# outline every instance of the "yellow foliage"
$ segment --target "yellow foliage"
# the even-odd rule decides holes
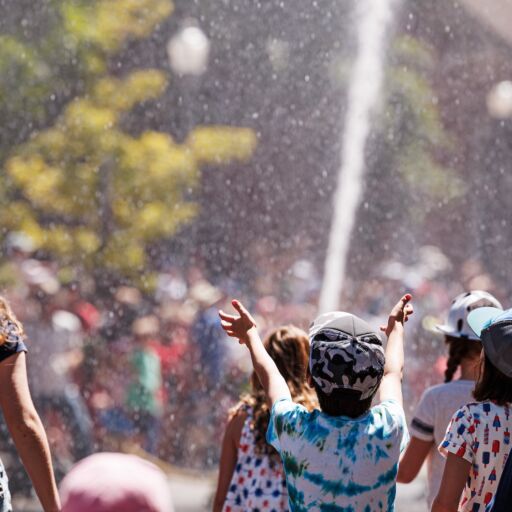
[[[7,171],[17,184],[21,186],[27,185],[34,177],[40,175],[46,166],[45,162],[41,156],[36,154],[25,158],[15,156],[8,161],[6,167]]]
[[[66,134],[63,130],[56,128],[51,128],[40,133],[37,137],[37,142],[42,148],[46,147],[51,148],[53,154],[57,154],[59,155],[66,151],[69,140]]]
[[[79,99],[72,102],[67,108],[64,115],[64,129],[73,130],[78,136],[87,137],[93,137],[109,130],[114,126],[117,120],[117,115],[112,109],[102,108],[98,107],[88,99]]]
[[[164,91],[167,85],[167,81],[165,76],[161,71],[155,70],[147,69],[145,70],[132,73],[121,80],[116,78],[108,77],[99,80],[95,86],[93,95],[95,103],[98,105],[121,112],[128,111],[137,103],[145,101],[159,97]]]
[[[156,233],[160,233],[161,230],[166,219],[167,210],[167,206],[159,202],[153,202],[144,206],[138,213],[136,221],[139,227],[144,233],[144,234],[150,238]]]
[[[46,232],[29,213],[22,218],[20,222],[16,227],[16,229],[28,235],[33,242],[36,247],[43,247],[46,239]],[[19,209],[18,214],[22,212]]]
[[[93,254],[100,248],[101,242],[97,234],[91,230],[86,228],[77,228],[74,233],[78,248],[82,251],[89,255]]]
[[[0,217],[2,226],[10,230],[14,230],[23,231],[33,238],[36,245],[42,244],[42,237],[39,235],[43,232],[41,228],[34,218],[32,209],[28,203],[21,201],[11,201],[3,206],[0,210]]]
[[[61,183],[62,175],[58,169],[48,166],[40,156],[36,155],[26,159],[18,158],[14,158],[7,163],[7,171],[17,184],[23,187],[25,194],[29,200],[39,207],[50,209],[56,207],[54,193]]]
[[[133,221],[133,217],[135,213],[135,210],[132,203],[127,201],[121,194],[113,199],[112,205],[112,209],[115,217],[117,221],[120,226],[129,226]]]
[[[174,180],[180,175],[185,177],[185,180],[193,180],[196,173],[196,155],[192,154],[188,147],[175,144],[169,135],[157,132],[153,132],[147,131],[139,139],[140,145],[144,155],[144,165],[148,173],[154,178],[173,177]]]
[[[192,203],[181,203],[177,209],[171,209],[169,204],[156,201],[146,205],[138,211],[136,217],[133,219],[138,228],[144,233],[144,237],[148,240],[173,234],[180,225],[192,219],[197,213],[197,206]]]
[[[78,39],[86,43],[94,45],[109,54],[117,52],[128,38],[142,38],[148,36],[158,22],[170,15],[174,6],[170,0],[100,0],[95,2],[88,2],[64,1],[61,10],[66,29]]]
[[[84,57],[84,61],[85,61],[88,72],[94,75],[99,75],[106,72],[108,67],[107,61],[102,57],[96,54],[91,53],[87,53]]]
[[[64,226],[60,225],[55,225],[50,229],[44,231],[44,238],[43,247],[51,250],[64,257],[70,257],[75,251],[75,238],[72,232]]]
[[[207,163],[225,164],[235,161],[245,161],[249,159],[253,152],[257,144],[257,139],[253,130],[246,128],[237,128],[218,126],[203,126],[195,129],[187,140],[187,144],[191,149],[195,157],[199,163]]]
[[[118,230],[109,240],[106,248],[103,253],[103,262],[108,268],[119,271],[126,274],[131,275],[138,272],[143,267],[145,260],[144,246],[140,244],[140,240],[134,239],[131,232],[127,230],[124,231]]]
[[[158,284],[158,276],[153,273],[145,272],[147,273],[139,273],[133,276],[133,284],[142,292],[148,294],[153,293],[156,288]]]

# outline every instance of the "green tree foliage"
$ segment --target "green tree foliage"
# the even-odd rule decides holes
[[[210,164],[219,165],[249,159],[256,144],[255,134],[249,129],[215,126],[196,127],[183,144],[176,143],[168,133],[145,131],[136,134],[126,131],[126,121],[135,106],[158,98],[167,88],[167,79],[162,71],[154,69],[135,70],[122,77],[115,77],[109,73],[109,59],[118,53],[130,39],[147,37],[158,23],[171,14],[173,4],[166,0],[98,0],[55,2],[56,21],[38,49],[9,35],[7,46],[0,44],[0,71],[14,66],[16,73],[0,81],[0,111],[14,113],[26,108],[37,118],[50,121],[45,128],[32,134],[29,140],[10,151],[4,165],[1,184],[4,204],[0,214],[0,221],[5,229],[23,231],[33,239],[37,246],[55,255],[62,264],[98,273],[98,269],[120,277],[137,277],[145,266],[148,246],[159,239],[170,237],[198,213],[192,194],[199,182],[201,166]],[[54,61],[45,62],[45,44],[51,47],[59,40],[80,63],[74,77],[82,93],[65,101],[59,114],[52,119],[40,98],[56,88],[55,95],[63,97],[71,88],[52,72]],[[21,88],[13,88],[9,81],[19,80]]]
[[[431,76],[435,65],[429,48],[414,37],[400,36],[394,40],[391,50],[391,66],[387,69],[386,80],[386,103],[389,107],[382,119],[382,135],[393,134],[388,144],[392,149],[394,156],[394,164],[422,207],[423,212],[427,211],[429,206],[442,202],[447,202],[463,193],[464,187],[457,175],[451,170],[443,165],[442,160],[443,155],[449,152],[454,142],[450,138],[441,121],[434,88],[426,77]]]

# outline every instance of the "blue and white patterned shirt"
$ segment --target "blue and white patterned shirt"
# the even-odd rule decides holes
[[[274,403],[267,433],[267,440],[280,453],[285,471],[289,496],[289,504],[291,512],[356,512],[393,511],[396,491],[396,478],[400,453],[405,448],[409,438],[403,409],[396,401],[388,400],[372,408],[364,415],[355,419],[343,416],[334,417],[317,410],[310,413],[302,406],[294,403],[287,398]]]

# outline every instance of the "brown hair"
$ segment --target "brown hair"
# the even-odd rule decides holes
[[[482,348],[480,341],[469,340],[464,338],[458,338],[449,336],[445,336],[445,341],[449,348],[449,355],[445,372],[445,383],[451,382],[455,374],[463,359],[476,357],[480,355]]]
[[[309,358],[309,340],[307,334],[302,330],[292,325],[279,327],[270,333],[264,341],[265,348],[275,363],[279,371],[287,383],[293,400],[311,410],[317,405],[313,390],[307,385],[306,374]],[[265,440],[270,414],[268,400],[254,371],[251,378],[251,393],[242,396],[238,405],[233,409],[232,414],[237,414],[248,407],[252,408],[252,427],[255,437],[255,443],[256,453],[270,455],[273,459],[278,460],[277,453]]]
[[[492,400],[499,405],[503,406],[512,401],[512,378],[507,376],[494,366],[487,356],[485,356],[482,365],[481,370],[473,394],[476,400],[480,402]]]
[[[8,341],[8,328],[13,328],[14,334],[23,338],[25,336],[22,324],[21,324],[12,311],[7,301],[4,297],[0,296],[0,346]]]

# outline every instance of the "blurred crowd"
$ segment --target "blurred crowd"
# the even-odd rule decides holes
[[[157,276],[155,289],[149,294],[131,286],[117,286],[108,294],[100,294],[88,279],[63,279],[56,262],[35,253],[29,240],[21,233],[8,238],[6,263],[0,270],[4,294],[25,326],[29,349],[29,376],[33,396],[47,429],[54,455],[63,475],[72,462],[100,450],[128,450],[135,446],[168,463],[198,469],[213,468],[217,463],[221,436],[227,412],[248,382],[249,360],[244,348],[225,338],[218,321],[218,308],[229,309],[229,299],[236,295],[251,306],[261,330],[280,324],[293,323],[305,329],[315,314],[322,279],[317,267],[306,258],[256,262],[250,284],[229,280],[214,281],[198,264],[169,266]],[[396,261],[385,262],[361,283],[348,278],[341,305],[378,326],[394,300],[405,290],[413,292],[416,314],[412,317],[407,336],[406,402],[411,408],[426,385],[441,381],[444,368],[442,339],[433,333],[435,324],[442,321],[454,296],[464,289],[486,289],[508,304],[504,294],[477,262],[469,261],[456,270],[436,247],[424,247],[419,251],[417,261],[408,266]]]
[[[237,362],[230,359],[217,318],[217,309],[225,303],[225,293],[206,279],[202,270],[194,265],[184,269],[171,268],[159,275],[154,293],[146,294],[132,286],[118,286],[107,294],[100,294],[87,278],[64,281],[55,262],[33,252],[30,241],[21,234],[9,240],[8,260],[1,273],[10,276],[10,284],[3,291],[25,328],[29,350],[29,377],[33,398],[46,426],[59,472],[59,463],[63,463],[62,475],[72,462],[100,450],[121,450],[139,447],[162,460],[191,467],[213,466],[216,462],[217,441],[221,427],[220,416],[239,392],[245,377]],[[213,411],[210,403],[218,404]]]

